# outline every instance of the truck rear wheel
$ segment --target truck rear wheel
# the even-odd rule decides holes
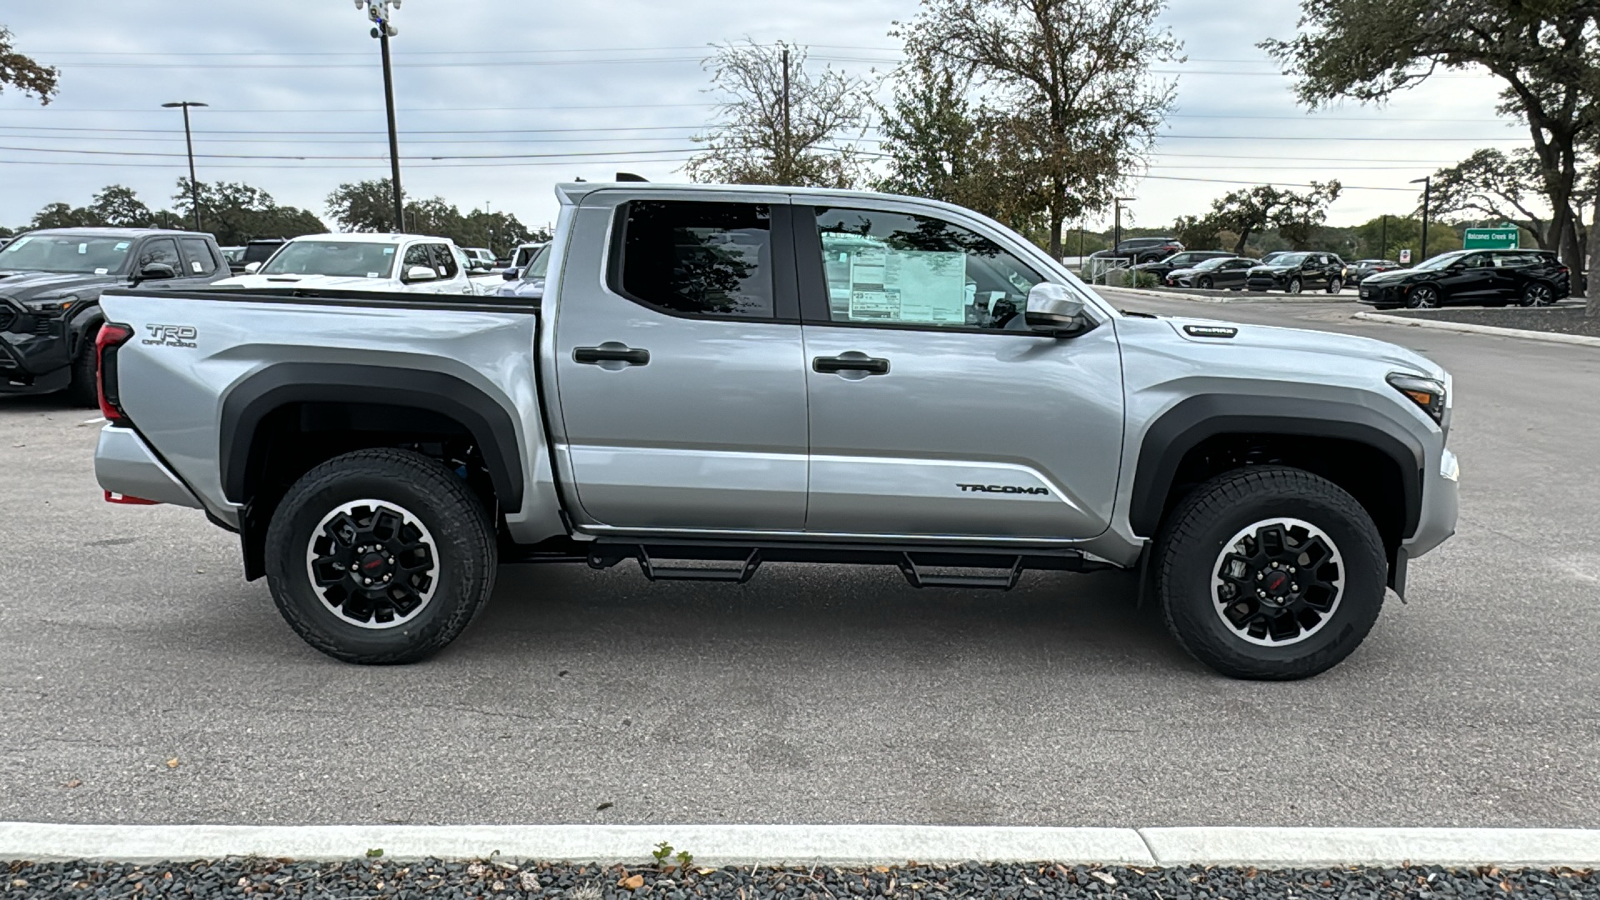
[[[1362,506],[1343,489],[1311,473],[1286,467],[1254,467],[1223,474],[1201,485],[1179,504],[1164,526],[1155,549],[1157,591],[1170,632],[1189,653],[1222,674],[1241,679],[1288,680],[1311,677],[1335,666],[1357,648],[1377,620],[1386,591],[1386,557],[1378,530]]]
[[[395,664],[419,661],[444,648],[464,630],[492,592],[496,565],[494,532],[484,508],[461,480],[435,460],[407,451],[376,448],[339,456],[311,470],[291,488],[274,513],[266,538],[266,566],[270,590],[284,619],[309,645],[339,660],[362,664]]]

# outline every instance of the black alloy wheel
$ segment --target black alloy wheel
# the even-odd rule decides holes
[[[1425,309],[1438,308],[1440,304],[1440,295],[1438,290],[1434,285],[1423,284],[1413,288],[1406,296],[1406,307],[1414,309]]]
[[[1197,281],[1196,286],[1202,289],[1211,289],[1214,285],[1212,278],[1208,276],[1201,276]]]
[[[1530,282],[1523,290],[1520,300],[1520,305],[1524,307],[1545,307],[1555,304],[1555,295],[1551,287],[1543,282]]]

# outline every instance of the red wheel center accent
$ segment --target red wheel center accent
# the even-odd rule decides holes
[[[1275,594],[1280,593],[1288,583],[1289,580],[1287,575],[1280,571],[1275,571],[1268,575],[1265,581],[1265,586],[1268,591]]]

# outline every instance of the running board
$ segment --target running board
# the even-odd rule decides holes
[[[864,565],[889,565],[899,570],[913,587],[1001,590],[1008,591],[1015,588],[1025,570],[1089,571],[1115,567],[1097,560],[1087,559],[1075,550],[1046,555],[997,554],[956,550],[911,551],[902,548],[805,545],[792,544],[756,547],[713,544],[648,545],[601,542],[590,545],[587,561],[592,569],[609,569],[626,560],[636,560],[644,577],[651,581],[682,581],[742,584],[749,581],[764,562],[797,562]],[[667,561],[724,562],[726,566],[706,567],[663,564]],[[932,571],[936,569],[964,569],[976,571],[955,573]]]

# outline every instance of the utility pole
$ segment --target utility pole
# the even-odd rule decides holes
[[[783,152],[781,173],[783,182],[787,184],[793,182],[792,167],[792,158],[793,154],[790,109],[790,52],[787,45],[782,45],[783,90],[782,97],[783,137]]]
[[[1387,259],[1387,251],[1388,247],[1387,238],[1387,226],[1388,214],[1383,214],[1381,218],[1382,225],[1381,230],[1380,258]]]
[[[391,177],[396,229],[405,230],[403,192],[401,182],[390,45],[390,38],[398,34],[398,29],[391,24],[392,15],[391,8],[399,9],[403,0],[354,0],[357,9],[367,8],[370,21],[375,25],[369,34],[380,42],[386,104],[391,163]]]
[[[182,108],[190,178],[190,189],[195,231],[202,231],[202,223],[194,156],[189,108],[194,107],[207,107],[206,103],[194,101],[180,101],[161,104],[164,108]]]
[[[1423,178],[1413,180],[1409,183],[1424,183],[1424,194],[1422,210],[1421,236],[1422,246],[1419,255],[1419,262],[1427,258],[1429,211],[1431,196],[1431,175]]]

